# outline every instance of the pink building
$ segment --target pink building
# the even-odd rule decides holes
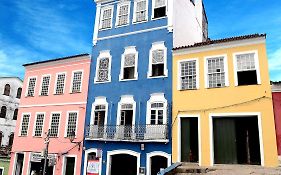
[[[276,133],[277,145],[279,160],[281,160],[281,82],[272,82],[271,85],[272,93],[272,97],[274,113],[275,123]]]
[[[10,175],[22,175],[41,174],[43,170],[44,159],[43,152],[46,146],[44,142],[48,130],[50,138],[48,153],[47,175],[80,175],[83,143],[84,127],[90,65],[90,54],[83,54],[50,60],[38,62],[24,65],[26,71],[24,81],[22,94],[20,102],[18,118],[16,126],[14,143],[12,150],[10,167],[9,172]],[[71,142],[69,138],[75,133],[75,139]]]

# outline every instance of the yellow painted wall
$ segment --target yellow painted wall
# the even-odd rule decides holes
[[[264,149],[264,165],[268,167],[274,167],[278,165],[277,154],[274,119],[272,104],[268,64],[265,44],[261,43],[260,44],[256,44],[220,49],[188,54],[174,55],[173,62],[173,116],[172,137],[172,158],[173,162],[179,161],[178,150],[179,136],[178,127],[179,122],[178,117],[180,115],[186,116],[195,115],[200,115],[201,135],[201,166],[211,166],[210,149],[210,129],[209,124],[210,120],[209,113],[242,113],[259,112],[261,117],[263,143]],[[261,85],[235,86],[234,80],[234,76],[233,53],[238,52],[251,51],[256,50],[258,51],[258,55],[260,69]],[[229,85],[228,87],[207,89],[205,87],[204,57],[219,55],[223,55],[227,54]],[[177,90],[178,76],[178,60],[191,59],[193,58],[198,58],[199,62],[199,90],[185,90],[181,91]],[[242,104],[239,103],[248,101],[265,96],[266,97],[248,103]],[[221,108],[223,106],[233,105],[234,104],[239,104],[233,106]],[[217,108],[219,109],[210,109],[212,108]]]

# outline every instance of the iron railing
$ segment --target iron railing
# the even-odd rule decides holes
[[[94,125],[90,125],[90,126],[86,128],[86,139],[101,140],[109,140],[116,141],[120,140],[125,141],[143,141],[148,140],[146,141],[153,140],[168,140],[168,129],[167,125],[110,125],[102,126]]]

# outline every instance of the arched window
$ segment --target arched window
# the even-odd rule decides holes
[[[1,107],[0,118],[5,118],[6,116],[6,110],[7,110],[6,106],[3,106]]]
[[[9,96],[10,94],[10,85],[8,84],[6,84],[4,90],[4,95]]]
[[[13,117],[13,120],[17,120],[18,113],[18,109],[15,109]]]
[[[14,138],[14,133],[10,133],[12,134],[9,136],[9,145],[7,146],[12,146]]]
[[[18,88],[17,93],[17,94],[16,98],[20,98],[21,97],[22,89],[23,88]]]

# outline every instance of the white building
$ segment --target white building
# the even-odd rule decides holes
[[[20,78],[16,77],[0,77],[0,144],[1,150],[0,154],[5,154],[6,148],[11,148],[14,136],[14,132],[16,124],[18,109],[18,107],[21,95],[23,81]]]

